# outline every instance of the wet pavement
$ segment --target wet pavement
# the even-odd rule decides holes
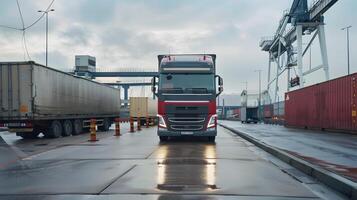
[[[0,199],[144,199],[238,199],[247,200],[256,199],[260,200],[283,199],[320,199],[319,197],[330,199],[344,199],[340,195],[323,186],[291,167],[273,158],[258,149],[253,145],[223,128],[219,128],[216,143],[210,143],[203,139],[196,139],[188,138],[160,143],[156,134],[156,128],[150,128],[134,133],[125,133],[121,137],[107,136],[94,143],[84,142],[80,140],[51,148],[41,150],[23,157],[14,164],[4,165],[0,168]],[[30,149],[30,146],[23,147],[7,137],[8,141],[11,145],[6,148],[14,154],[20,153],[12,150]],[[34,144],[43,139],[37,139]]]
[[[320,166],[328,170],[343,176],[357,183],[357,135],[351,135],[342,133],[338,133],[315,131],[300,129],[287,128],[283,126],[260,124],[243,124],[237,121],[220,121],[220,123],[241,132],[253,137],[269,145],[276,147],[316,165]]]

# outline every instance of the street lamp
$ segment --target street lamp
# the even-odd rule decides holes
[[[348,76],[350,73],[350,57],[349,53],[350,54],[349,35],[349,29],[353,27],[352,26],[348,26],[341,29],[342,30],[346,30],[347,38],[347,58],[348,72]]]
[[[258,117],[260,121],[261,117],[261,74],[262,70],[256,70],[253,72],[258,72],[259,74],[259,94],[258,107],[259,115]]]
[[[38,12],[43,13],[45,13],[46,17],[46,68],[48,65],[48,13],[52,11],[56,11],[53,9],[49,9],[51,10],[44,10],[46,11],[38,10]]]

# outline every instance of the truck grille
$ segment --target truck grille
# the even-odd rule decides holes
[[[202,123],[206,120],[205,119],[204,117],[169,117],[168,120],[173,123],[181,123],[179,124],[186,123]]]
[[[203,128],[203,126],[201,125],[171,125],[171,129],[179,131],[195,131],[202,130]]]
[[[168,120],[168,124],[171,130],[176,131],[200,131],[204,129],[204,125],[206,120],[205,116],[201,116],[197,115],[193,116],[178,115],[172,115],[167,118]]]

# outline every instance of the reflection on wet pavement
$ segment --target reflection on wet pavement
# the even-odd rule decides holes
[[[217,189],[216,182],[216,151],[215,144],[202,144],[198,143],[187,147],[188,151],[190,157],[179,157],[179,159],[175,158],[177,153],[185,153],[181,152],[175,151],[175,145],[161,145],[158,152],[157,171],[157,189],[171,191],[184,191],[212,190]]]
[[[251,144],[247,144],[241,139],[220,128],[216,143],[193,139],[172,141],[159,143],[156,133],[156,129],[152,128],[119,137],[114,136],[103,138],[95,144],[87,143],[62,145],[58,148],[30,156],[22,160],[22,166],[0,171],[0,199],[18,199],[16,195],[20,195],[22,199],[152,199],[188,199],[192,200],[201,199],[242,199],[248,200],[265,199],[318,199],[316,195],[296,180],[271,163],[263,159],[257,154],[251,150]]]

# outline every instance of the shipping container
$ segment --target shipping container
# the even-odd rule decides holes
[[[90,119],[97,119],[99,128],[105,130],[109,129],[114,117],[118,117],[120,112],[120,90],[108,86],[103,84],[79,77],[54,69],[37,64],[34,62],[0,62],[0,103],[1,107],[0,114],[0,126],[6,126],[10,128],[10,131],[17,132],[17,135],[27,138],[36,137],[41,131],[45,136],[52,137],[67,136],[71,134],[79,134],[83,128],[89,127],[87,121]]]
[[[351,75],[342,77],[311,86],[301,89],[286,93],[285,95],[286,109],[285,117],[287,126],[297,127],[326,130],[334,130],[352,132],[356,132],[357,128],[356,122],[357,118],[356,97],[357,90],[356,86],[357,82],[356,83],[357,73]]]
[[[273,116],[276,117],[283,117],[285,114],[285,103],[284,101],[280,101],[273,104]]]
[[[156,117],[157,113],[157,101],[151,98],[147,97],[130,97],[129,102],[130,103],[129,108],[130,117],[139,118],[152,117]]]
[[[234,118],[239,119],[240,119],[240,108],[235,109],[233,110],[233,114]]]
[[[233,118],[233,110],[227,110],[226,114],[226,118]]]
[[[263,108],[263,117],[267,119],[269,119],[273,117],[273,105],[271,104],[267,105],[264,105]]]

